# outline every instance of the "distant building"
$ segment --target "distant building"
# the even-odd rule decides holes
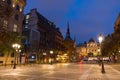
[[[31,52],[35,52],[36,56],[37,56],[37,60],[39,61],[43,60],[43,56],[45,55],[47,60],[48,59],[49,59],[51,55],[50,52],[52,49],[53,53],[54,60],[57,55],[58,54],[62,52],[63,52],[63,41],[64,39],[60,31],[53,22],[51,22],[40,14],[37,10],[38,9],[31,9],[30,13],[26,14],[24,20],[23,31],[23,35],[25,35],[27,37],[25,41],[23,42],[25,43],[27,39],[28,43],[27,41],[28,44],[25,44],[25,48],[24,48],[26,52],[30,54]],[[30,32],[33,31],[34,31],[34,33]]]
[[[80,56],[84,56],[91,57],[101,55],[100,50],[100,46],[98,42],[96,42],[91,38],[87,43],[83,43],[78,45],[76,49],[76,51]]]
[[[8,9],[8,12],[9,18],[6,18],[6,15],[8,14],[4,13],[3,15],[1,14],[0,17],[1,15],[3,16],[5,17],[0,18],[0,23],[3,23],[1,24],[0,25],[3,25],[3,27],[12,32],[17,32],[21,33],[22,31],[22,26],[23,16],[24,8],[26,4],[26,0],[0,0],[0,6],[1,4],[0,8],[1,6],[0,11],[0,13],[2,13],[2,12],[5,7]],[[6,55],[0,55],[0,63],[3,64],[11,64],[14,60],[14,54],[12,53],[13,54],[9,53],[4,54]],[[10,16],[9,14],[9,9],[11,9],[10,12]],[[4,8],[2,8],[3,6]]]
[[[87,56],[87,47],[86,49],[87,45],[86,43],[80,43],[78,46],[77,44],[76,51],[79,55],[79,56],[83,55],[81,56]]]

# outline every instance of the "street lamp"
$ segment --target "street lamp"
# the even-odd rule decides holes
[[[17,53],[18,51],[21,46],[20,44],[16,43],[11,46],[16,50]],[[16,54],[14,54],[14,62],[13,69],[16,69]]]
[[[50,51],[51,57],[51,65],[52,63],[52,59],[53,51]]]
[[[100,45],[100,53],[101,51],[101,44],[103,40],[103,36],[101,35],[99,35],[98,38]],[[101,72],[104,73],[105,73],[104,65],[103,60],[102,58],[101,63],[102,67]]]

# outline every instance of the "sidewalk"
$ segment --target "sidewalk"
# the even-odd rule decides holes
[[[120,71],[120,63],[111,63],[110,66],[119,71]]]

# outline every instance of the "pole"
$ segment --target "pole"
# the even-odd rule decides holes
[[[101,72],[104,73],[105,73],[104,64],[102,59],[102,63],[100,64],[102,64],[102,68]]]
[[[13,69],[16,69],[16,53],[14,53],[14,60]]]
[[[52,53],[51,55],[51,66],[52,64]]]
[[[104,62],[103,61],[103,57],[101,49],[101,45],[103,38],[103,36],[101,35],[99,35],[98,38],[100,45],[100,52],[102,56],[101,65],[101,72],[104,73],[105,73]]]

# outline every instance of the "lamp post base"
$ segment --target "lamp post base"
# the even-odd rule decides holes
[[[102,60],[102,66],[101,73],[105,73],[104,64]]]

